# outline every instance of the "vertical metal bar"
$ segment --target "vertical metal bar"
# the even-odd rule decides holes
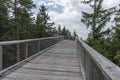
[[[2,68],[3,64],[2,66],[3,60],[3,48],[4,47],[0,46],[0,70],[2,70]]]
[[[28,58],[28,43],[25,43],[25,50],[26,48],[25,53],[25,58]]]

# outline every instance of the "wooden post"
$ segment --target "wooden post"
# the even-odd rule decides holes
[[[39,39],[37,46],[38,52],[40,51],[40,41]]]
[[[25,50],[26,48],[25,53],[25,58],[28,58],[28,43],[25,44]]]
[[[3,49],[1,45],[0,48],[0,70],[2,70],[2,66],[3,60],[2,61],[3,57]]]
[[[45,41],[46,47],[46,49],[48,44],[47,43],[47,38]]]
[[[16,44],[16,62],[20,62],[20,44]]]

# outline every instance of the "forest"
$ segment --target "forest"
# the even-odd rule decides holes
[[[77,35],[75,31],[74,31],[73,35],[65,26],[61,26],[60,24],[57,26],[56,26],[54,21],[53,23],[47,11],[48,10],[44,4],[39,6],[39,11],[36,18],[34,17],[33,16],[34,12],[33,14],[32,9],[36,8],[36,6],[33,2],[32,0],[0,0],[0,41],[20,40],[27,39],[38,38],[54,36],[61,36],[61,35],[65,36],[76,37]],[[91,7],[91,12],[82,11],[82,17],[81,22],[86,25],[86,27],[91,29],[91,31],[86,41],[85,42],[87,43],[96,50],[106,57],[119,66],[120,66],[120,5],[115,5],[117,6],[113,7],[107,9],[103,7],[103,0],[88,0],[86,1],[82,1],[81,4],[88,5]],[[112,23],[110,27],[109,25],[109,28],[105,29],[107,24],[110,24],[108,23]],[[110,17],[114,15],[114,18]]]

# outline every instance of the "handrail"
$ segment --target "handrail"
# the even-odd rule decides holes
[[[80,62],[80,64],[82,71],[84,79],[85,80],[120,80],[120,68],[112,62],[103,56],[95,50],[89,46],[84,42],[81,40],[77,38],[76,37],[77,48],[77,52]]]
[[[12,58],[13,59],[12,61],[13,62],[11,65],[7,65],[9,64],[4,64],[5,65],[9,66],[7,67],[11,66],[13,64],[14,64],[27,58],[47,48],[51,46],[64,39],[64,38],[63,36],[60,36],[56,37],[50,37],[44,38],[30,39],[23,40],[9,41],[4,41],[0,42],[0,70],[4,69],[3,68],[3,62],[3,60],[6,61],[5,54],[9,54],[8,55],[10,54],[14,56],[14,59]],[[14,61],[13,60],[16,60],[17,61]],[[8,62],[9,63],[10,63],[10,61]],[[8,56],[7,58],[9,58]]]
[[[34,41],[43,40],[48,39],[61,38],[65,38],[63,36],[59,36],[57,37],[53,37],[41,38],[32,39],[20,40],[8,41],[2,41],[1,40],[0,45],[9,45],[16,44],[29,42]]]

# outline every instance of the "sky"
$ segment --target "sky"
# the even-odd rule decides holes
[[[48,8],[48,12],[51,19],[51,21],[55,22],[55,25],[61,24],[62,26],[66,26],[66,28],[70,30],[73,34],[74,30],[75,30],[79,37],[85,40],[88,36],[88,34],[90,31],[90,29],[87,29],[85,25],[82,23],[81,22],[82,15],[81,12],[84,11],[89,12],[91,11],[91,7],[90,9],[89,5],[87,5],[81,4],[81,1],[83,0],[33,0],[34,4],[38,5],[37,6],[37,8],[33,10],[34,12],[34,16],[36,16],[39,10],[39,6],[42,4],[43,4]],[[120,0],[104,0],[103,4],[104,8],[109,8],[117,5],[120,4]]]

